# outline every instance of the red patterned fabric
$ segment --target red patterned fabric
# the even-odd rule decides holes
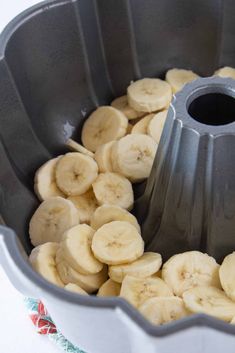
[[[49,317],[46,315],[48,315],[47,311],[42,303],[43,302],[39,302],[38,307],[38,314],[30,314],[30,318],[37,329],[37,333],[42,334],[57,333],[57,331],[56,327]]]

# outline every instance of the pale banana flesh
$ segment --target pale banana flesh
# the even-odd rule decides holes
[[[115,99],[111,102],[111,106],[121,111],[128,119],[129,120],[135,119],[144,115],[145,115],[145,112],[139,112],[130,107],[128,103],[127,95],[125,95]]]
[[[82,288],[77,285],[73,283],[68,283],[70,284],[65,285],[64,289],[68,290],[69,291],[83,295],[87,295],[89,294],[85,292]]]
[[[173,93],[176,93],[182,89],[186,83],[188,83],[200,77],[197,74],[190,70],[180,69],[175,68],[167,71],[166,76],[166,80],[170,85],[172,89]]]
[[[99,171],[100,173],[107,172],[111,172],[113,171],[111,157],[111,151],[112,147],[115,142],[116,141],[111,141],[107,143],[100,146],[96,149],[95,155],[94,157],[98,165]]]
[[[103,297],[112,296],[119,296],[120,292],[121,286],[120,284],[115,282],[111,279],[108,279],[100,288],[97,294],[97,296]]]
[[[70,138],[70,139],[67,140],[66,145],[69,149],[75,152],[78,152],[89,156],[93,158],[94,158],[94,153],[90,151],[83,146],[77,142]]]
[[[219,272],[220,281],[223,289],[229,298],[235,301],[235,252],[233,252],[233,253],[226,256],[223,261],[220,267]]]
[[[152,137],[157,144],[159,144],[162,133],[167,116],[167,110],[165,110],[154,115],[154,116],[149,123],[147,127],[147,131],[148,135]]]
[[[235,68],[230,67],[226,66],[226,67],[221,68],[215,71],[214,75],[226,78],[226,77],[229,78],[235,79]]]
[[[95,197],[94,193],[92,189],[90,189],[85,193],[81,195],[77,196],[72,196],[68,197],[68,201],[69,199],[75,206],[77,210],[80,223],[85,223],[90,224],[91,219],[95,211],[98,206],[98,203]]]
[[[153,113],[149,114],[144,117],[134,125],[131,131],[131,134],[147,134],[147,132],[148,126],[152,119],[155,115],[156,114]]]

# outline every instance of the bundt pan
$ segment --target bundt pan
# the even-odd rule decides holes
[[[234,353],[235,341],[235,327],[205,315],[197,315],[159,327],[151,325],[134,308],[121,298],[107,298],[87,297],[64,291],[49,283],[32,270],[27,260],[31,247],[28,235],[28,222],[38,203],[33,191],[33,177],[36,169],[49,158],[65,152],[64,143],[71,136],[79,140],[82,125],[88,114],[99,105],[108,104],[115,97],[123,94],[130,81],[143,77],[164,77],[165,71],[172,67],[190,68],[202,76],[210,76],[219,66],[235,66],[235,4],[233,0],[59,0],[44,2],[29,9],[13,20],[0,36],[0,211],[3,221],[10,228],[0,227],[0,261],[13,284],[23,294],[41,299],[45,304],[56,325],[69,340],[89,353],[202,353]],[[235,80],[220,78],[201,78],[188,85],[173,99],[150,178],[142,194],[138,191],[139,196],[135,205],[135,212],[142,225],[146,248],[161,252],[165,259],[175,253],[191,249],[206,251],[218,260],[235,248],[235,102]]]

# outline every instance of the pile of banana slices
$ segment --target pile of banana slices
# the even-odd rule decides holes
[[[205,313],[229,322],[235,323],[235,253],[228,255],[221,266],[211,257],[196,250],[175,255],[162,265],[162,258],[160,254],[151,252],[144,252],[144,244],[141,234],[141,229],[135,217],[130,212],[133,206],[134,198],[132,183],[143,181],[149,176],[172,96],[187,83],[199,77],[192,70],[172,69],[167,72],[166,80],[145,78],[132,83],[127,89],[127,95],[115,99],[110,106],[103,106],[96,109],[85,122],[81,134],[82,145],[70,139],[66,144],[72,152],[53,158],[40,167],[35,176],[35,191],[41,203],[33,215],[29,225],[30,242],[35,246],[29,257],[30,262],[35,270],[50,282],[67,290],[86,295],[95,293],[99,296],[119,296],[125,299],[142,313],[153,324],[161,325],[196,313]],[[223,68],[216,72],[217,75],[235,75],[235,70],[231,68]]]

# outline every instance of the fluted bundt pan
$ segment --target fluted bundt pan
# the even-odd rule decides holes
[[[235,66],[235,3],[231,0],[73,0],[44,1],[26,11],[11,22],[0,36],[0,212],[5,224],[14,230],[0,227],[0,261],[14,285],[25,295],[39,298],[43,300],[57,326],[69,340],[89,353],[183,353],[220,353],[222,349],[228,353],[234,352],[235,340],[235,327],[205,315],[196,315],[159,327],[151,325],[131,306],[121,298],[103,298],[79,296],[56,287],[46,281],[32,270],[27,260],[31,247],[28,235],[28,222],[38,203],[33,191],[33,177],[36,169],[49,158],[64,152],[64,143],[71,136],[76,139],[80,138],[81,126],[90,112],[100,105],[107,104],[115,97],[123,94],[130,81],[143,77],[162,77],[169,68],[175,67],[193,70],[202,76],[210,76],[219,66]],[[206,251],[220,261],[223,256],[234,249],[235,209],[235,85],[233,79],[211,78],[201,78],[188,85],[173,99],[152,171],[145,190],[143,186],[136,193],[140,195],[135,206],[135,212],[141,224],[147,248],[161,252],[165,259],[175,253],[191,249]]]

